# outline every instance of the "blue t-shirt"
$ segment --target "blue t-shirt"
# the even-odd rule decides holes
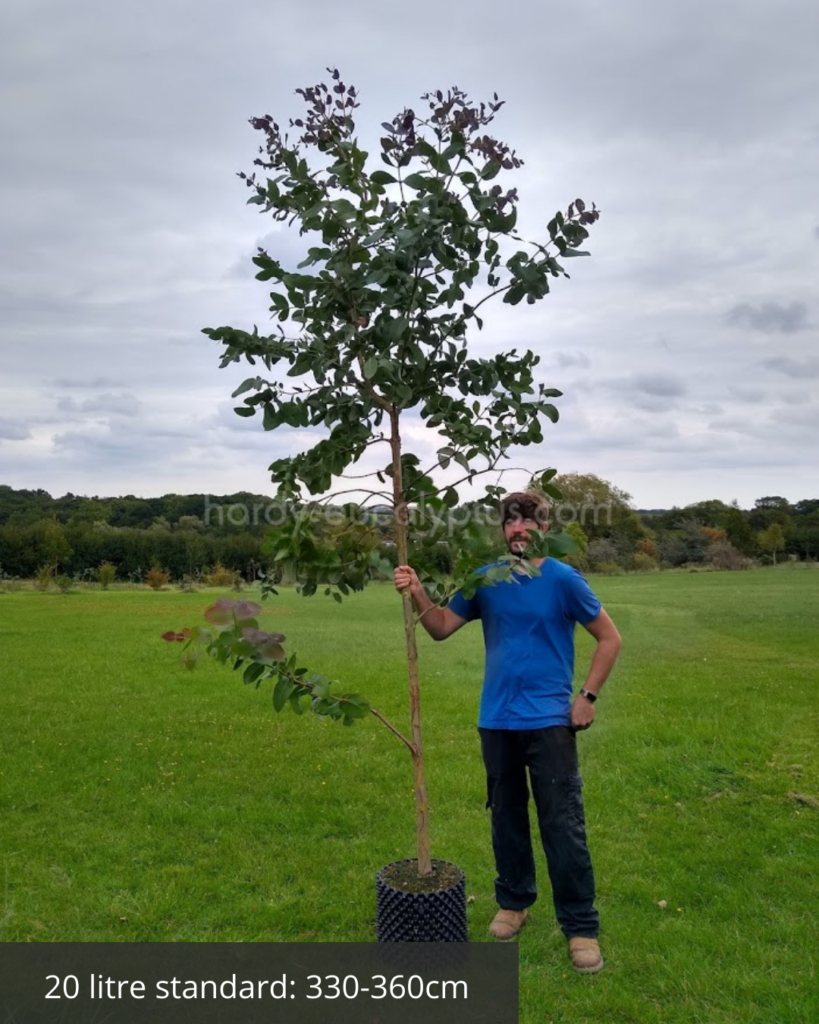
[[[576,622],[584,625],[598,616],[602,606],[586,581],[575,568],[548,557],[536,577],[519,576],[516,583],[503,582],[479,587],[472,599],[466,599],[459,590],[447,606],[466,621],[481,618],[486,648],[485,673],[480,706],[479,726],[484,728],[521,730],[569,724],[574,668],[574,630]]]

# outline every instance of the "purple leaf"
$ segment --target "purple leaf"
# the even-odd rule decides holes
[[[256,628],[247,627],[242,630],[242,637],[254,645],[258,645],[268,643],[274,643],[279,644],[284,642],[286,638],[282,633],[271,633],[260,630]]]

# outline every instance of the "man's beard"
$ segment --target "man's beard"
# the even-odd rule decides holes
[[[530,543],[528,536],[525,538],[514,538],[507,542],[507,547],[510,553],[521,557],[525,555]]]

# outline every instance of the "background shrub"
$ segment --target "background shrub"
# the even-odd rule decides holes
[[[228,568],[217,561],[205,578],[207,585],[215,587],[235,587],[236,582],[240,575],[236,570]]]
[[[159,591],[164,586],[170,582],[170,575],[158,566],[154,566],[146,573],[144,579],[148,586],[155,591]]]
[[[595,565],[595,572],[604,575],[624,575],[625,571],[623,567],[617,562],[611,561],[600,562]]]
[[[44,592],[48,590],[52,583],[54,578],[53,567],[46,563],[38,568],[34,576],[33,583],[36,590]]]
[[[606,572],[603,566],[615,565],[622,570],[620,559],[620,552],[616,543],[608,538],[601,538],[590,541],[587,554],[588,560],[593,571],[598,572]]]
[[[116,575],[116,568],[111,562],[103,562],[97,570],[96,577],[98,582],[103,590],[108,590],[109,586],[115,581]]]
[[[710,563],[716,568],[724,570],[746,570],[752,567],[754,563],[752,559],[748,557],[727,541],[721,541],[710,546]]]
[[[656,560],[648,554],[638,550],[632,557],[630,561],[630,567],[633,571],[643,573],[658,571],[659,567]]]

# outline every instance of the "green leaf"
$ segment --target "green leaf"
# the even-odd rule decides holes
[[[570,534],[565,531],[554,533],[550,532],[546,534],[546,539],[550,554],[560,557],[577,550],[578,545],[574,538]]]
[[[251,417],[255,415],[255,408],[247,406],[242,406],[240,407],[235,407],[234,412],[238,415],[246,418]]]
[[[331,209],[338,213],[341,218],[348,221],[354,219],[358,216],[358,211],[348,199],[339,199],[333,201],[328,204]]]
[[[439,464],[443,470],[444,469],[448,468],[450,462],[455,453],[454,449],[450,447],[444,447],[438,450],[438,456]]]
[[[282,276],[283,272],[280,264],[265,253],[260,253],[252,258],[252,262],[261,269],[256,275],[257,279],[263,281],[273,279],[280,280]]]
[[[290,309],[288,301],[284,296],[274,292],[270,292],[270,298],[272,303],[271,308],[275,310],[279,315],[279,320],[283,321],[287,319]]]
[[[267,431],[275,429],[278,425],[279,421],[275,408],[267,402],[264,407],[263,428]]]
[[[332,255],[332,251],[328,248],[319,248],[313,247],[308,250],[308,256],[296,266],[300,268],[316,263],[316,262],[328,260]]]
[[[260,384],[260,378],[248,378],[232,393],[231,397],[235,398],[248,391],[255,388],[258,388]]]
[[[306,682],[311,684],[313,697],[324,699],[329,696],[330,682],[327,678],[320,674],[312,674],[307,678]]]
[[[497,161],[489,160],[484,166],[480,173],[481,178],[485,181],[491,180],[496,177],[502,168],[500,163]]]
[[[243,681],[245,685],[249,685],[256,681],[267,670],[265,665],[253,662],[245,668],[243,675]]]
[[[289,678],[281,676],[277,682],[273,692],[273,705],[275,710],[279,713],[283,709],[288,700],[293,694],[296,689],[295,685]]]
[[[361,246],[367,246],[374,245],[388,235],[388,230],[385,226],[364,237],[361,241]],[[384,270],[378,269],[375,272],[376,276],[382,274]],[[374,281],[371,283],[379,283]]]
[[[419,138],[415,145],[415,149],[418,154],[430,160],[431,160],[438,155],[438,151],[436,149],[430,142],[423,138]]]
[[[409,322],[407,318],[403,316],[399,316],[390,320],[386,326],[385,333],[391,340],[397,340],[402,337],[409,328]]]
[[[429,191],[435,184],[435,179],[416,172],[407,176],[404,180],[405,185],[418,191]]]
[[[369,704],[361,695],[355,694],[346,694],[337,699],[337,706],[340,713],[342,713],[352,719],[361,719],[367,715],[369,711]]]
[[[369,176],[371,182],[378,185],[384,185],[396,183],[397,179],[390,173],[382,170],[377,170]]]

